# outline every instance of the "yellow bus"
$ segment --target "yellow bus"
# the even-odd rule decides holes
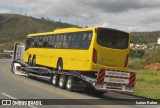
[[[24,61],[33,66],[38,65],[47,67],[55,69],[59,72],[63,70],[73,70],[81,72],[98,72],[98,69],[101,68],[117,70],[127,70],[128,64],[128,60],[130,49],[130,35],[126,32],[114,29],[108,28],[97,27],[94,27],[90,28],[75,28],[57,29],[53,31],[49,32],[42,33],[30,34],[27,36],[26,47],[24,55]]]

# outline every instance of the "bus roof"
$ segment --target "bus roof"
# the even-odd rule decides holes
[[[76,32],[87,31],[91,31],[92,29],[92,31],[99,28],[108,29],[118,31],[127,33],[127,32],[116,29],[109,28],[97,27],[83,28],[77,28],[79,27],[75,28],[77,27],[74,27],[70,28],[66,28],[58,29],[52,30],[54,31],[40,33],[30,34],[27,36],[36,36],[49,35],[55,34],[59,34],[63,33],[61,34],[66,33],[71,33]]]
[[[54,34],[67,33],[74,32],[87,31],[92,30],[98,27],[86,28],[79,28],[73,27],[75,28],[68,28],[58,29],[52,30],[54,31],[40,33],[30,34],[27,36],[36,36],[47,35]]]

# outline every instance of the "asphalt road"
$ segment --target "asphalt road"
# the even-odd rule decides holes
[[[67,104],[65,105],[55,105],[31,106],[33,105],[27,106],[0,106],[6,108],[6,107],[17,108],[22,108],[20,107],[27,108],[40,108],[45,107],[50,108],[48,107],[55,108],[64,108],[62,107],[69,108],[152,108],[160,108],[160,106],[156,105],[125,105],[129,103],[128,99],[134,99],[135,101],[142,98],[116,93],[107,93],[103,96],[100,96],[102,97],[87,94],[84,92],[72,92],[58,88],[53,86],[48,82],[41,80],[29,78],[26,76],[15,75],[10,72],[10,64],[11,60],[0,60],[0,99],[65,99],[63,100],[62,100],[62,104]],[[92,104],[90,105],[67,105],[68,103],[75,102],[73,101],[80,98],[79,103],[83,102],[81,103]],[[111,105],[93,105],[98,102],[108,103]],[[73,99],[74,100],[69,100],[69,99]],[[114,100],[114,99],[118,99],[119,100]]]

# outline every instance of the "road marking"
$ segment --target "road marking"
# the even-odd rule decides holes
[[[1,93],[1,94],[6,96],[7,97],[8,97],[12,99],[17,99],[5,93]]]
[[[18,100],[18,99],[9,95],[5,93],[0,93],[3,95],[12,99],[14,99]],[[31,105],[30,105],[26,105],[32,108],[39,108]]]

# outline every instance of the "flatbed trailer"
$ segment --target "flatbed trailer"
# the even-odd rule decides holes
[[[25,45],[21,43],[16,43],[14,46],[14,51],[11,66],[11,71],[14,73],[18,72],[26,74],[29,77],[36,77],[44,79],[46,79],[51,82],[54,86],[58,86],[59,88],[66,89],[70,91],[72,91],[80,89],[86,90],[86,92],[92,92],[100,95],[105,93],[108,92],[118,92],[129,93],[133,93],[135,82],[135,80],[136,76],[134,72],[122,71],[118,70],[102,69],[97,69],[98,73],[93,75],[93,73],[84,74],[77,71],[63,71],[58,73],[57,71],[46,67],[40,66],[31,66],[23,61],[23,55],[24,47]],[[21,57],[16,57],[19,56]]]

